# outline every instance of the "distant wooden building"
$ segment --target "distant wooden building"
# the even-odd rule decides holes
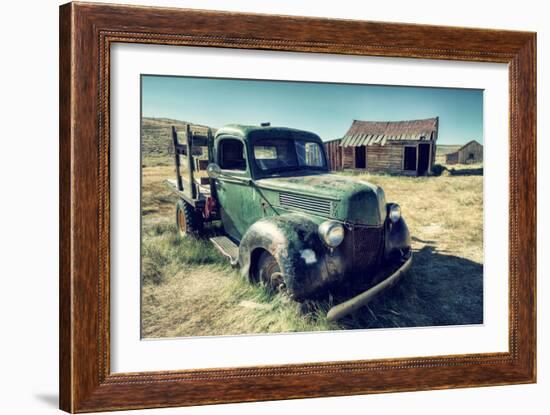
[[[479,163],[483,162],[483,146],[474,139],[463,146],[455,152],[446,154],[446,164],[468,164]]]
[[[355,169],[393,174],[416,175],[424,175],[428,173],[435,161],[436,145],[438,134],[439,119],[437,117],[428,119],[405,121],[387,121],[379,122],[354,120],[344,137],[326,142],[325,146],[332,170]]]

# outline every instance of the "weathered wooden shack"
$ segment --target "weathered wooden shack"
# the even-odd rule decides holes
[[[340,138],[324,141],[325,150],[328,160],[330,166],[332,170],[342,170],[343,160],[343,149],[340,144],[342,139]]]
[[[325,146],[332,170],[355,169],[393,174],[416,175],[424,175],[428,173],[435,161],[436,147],[438,133],[439,117],[426,119],[405,121],[366,121],[354,120],[344,137],[326,142]]]
[[[455,152],[446,154],[446,164],[470,164],[479,163],[483,162],[483,146],[475,140],[471,140]]]

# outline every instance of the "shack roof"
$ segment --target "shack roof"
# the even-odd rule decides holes
[[[438,117],[425,119],[404,121],[368,121],[354,120],[352,124],[342,140],[341,146],[346,147],[350,146],[385,145],[387,141],[407,140],[408,141],[424,141],[435,140],[437,136],[431,133],[438,131]]]
[[[458,152],[465,149],[466,148],[475,143],[476,144],[480,146],[483,146],[476,140],[471,140],[465,144],[456,151],[457,152]]]

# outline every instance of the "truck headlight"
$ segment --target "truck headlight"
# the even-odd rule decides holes
[[[401,217],[401,209],[399,205],[394,203],[388,205],[388,216],[392,223],[396,223]]]
[[[326,245],[332,248],[336,247],[341,244],[344,238],[345,231],[343,226],[338,222],[329,220],[324,222],[319,226],[318,231],[320,237]]]

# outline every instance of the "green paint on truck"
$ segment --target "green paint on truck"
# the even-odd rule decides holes
[[[176,217],[191,213],[193,217],[187,220],[186,232],[202,229],[203,222],[221,221],[226,236],[212,239],[214,243],[241,269],[241,273],[253,282],[263,282],[274,290],[282,290],[297,301],[318,297],[332,291],[355,285],[367,287],[371,290],[348,300],[333,313],[338,318],[366,303],[373,293],[392,283],[411,265],[410,235],[398,205],[386,202],[383,189],[364,180],[331,174],[322,140],[314,133],[284,127],[229,125],[213,133],[198,135],[187,129],[187,146],[179,143],[175,129],[173,131],[177,178],[172,184],[188,208],[179,211]],[[193,177],[193,152],[186,149],[199,145],[208,147],[208,160],[209,186],[197,186]],[[189,168],[187,180],[182,179],[179,156],[186,156]]]

